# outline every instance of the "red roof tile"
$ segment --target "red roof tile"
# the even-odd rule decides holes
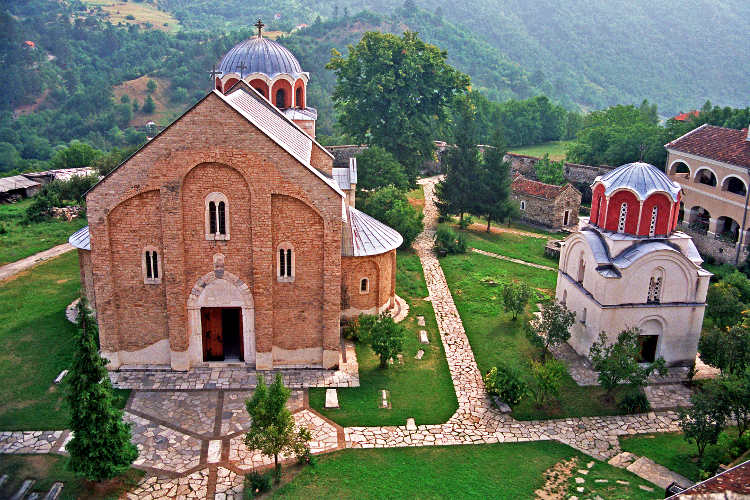
[[[706,124],[665,145],[666,148],[738,166],[750,168],[750,143],[747,139],[748,135],[748,129],[739,130],[720,127]]]
[[[528,179],[520,175],[514,177],[511,186],[512,192],[530,195],[547,199],[555,199],[568,185],[561,186],[546,184],[541,182]]]
[[[674,120],[684,122],[688,121],[690,118],[699,116],[700,112],[701,111],[695,110],[685,113],[681,113],[673,117]]]
[[[723,493],[727,491],[737,494],[745,495],[750,494],[750,460],[743,463],[711,478],[705,481],[699,483],[670,498],[685,499],[696,497],[703,498],[703,495],[714,493]]]

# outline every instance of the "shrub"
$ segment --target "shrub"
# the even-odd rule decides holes
[[[404,192],[389,185],[365,196],[358,197],[357,202],[358,208],[399,232],[404,240],[400,248],[408,248],[424,227],[422,214],[410,205]]]
[[[459,227],[463,230],[465,230],[474,223],[474,221],[473,217],[469,215],[465,215],[462,219],[459,220]]]
[[[361,315],[359,318],[359,326],[358,333],[361,339],[369,344],[372,349],[380,358],[380,368],[388,368],[388,360],[395,357],[402,352],[405,335],[405,330],[403,326],[394,322],[393,318],[384,312],[377,316],[369,315]]]
[[[355,341],[359,341],[359,317],[353,319],[345,321],[343,325],[342,332],[344,338]]]
[[[358,169],[357,190],[367,190],[376,189],[388,186],[393,186],[402,190],[409,188],[409,180],[404,168],[391,153],[380,147],[376,146],[371,146],[357,155]]]
[[[530,390],[534,398],[536,405],[540,407],[554,397],[558,396],[563,377],[566,372],[565,366],[559,361],[552,359],[543,363],[535,361],[531,361],[531,368],[533,380]]]
[[[0,234],[7,234],[8,230],[7,232],[6,226],[0,223]]]
[[[256,471],[254,471],[245,476],[244,482],[245,490],[245,498],[252,498],[260,495],[270,489],[272,479],[269,473],[262,474]]]
[[[526,395],[528,391],[528,387],[517,370],[508,366],[500,365],[500,367],[494,367],[488,371],[484,378],[486,390],[489,394],[498,396],[503,401],[509,405],[517,405]]]
[[[506,312],[512,312],[512,320],[516,320],[518,315],[523,312],[532,293],[531,288],[524,282],[512,282],[504,285],[502,292],[502,299]]]
[[[651,409],[650,404],[644,392],[640,388],[632,387],[627,389],[621,400],[618,404],[618,407],[623,411],[627,413],[643,413],[648,411]]]
[[[458,234],[446,227],[439,227],[436,233],[434,250],[439,253],[456,254],[466,252],[466,245],[465,236],[462,234]]]

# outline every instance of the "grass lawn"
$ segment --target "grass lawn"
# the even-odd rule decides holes
[[[89,486],[85,481],[66,469],[68,458],[63,456],[53,455],[0,455],[0,476],[7,473],[9,478],[7,483],[0,489],[0,498],[9,498],[18,490],[25,479],[36,479],[31,491],[37,492],[42,496],[46,494],[54,482],[60,481],[64,483],[64,487],[58,500],[72,500],[82,498],[102,498],[115,499],[129,486],[134,486],[145,472],[135,469],[131,469],[123,476],[93,490]]]
[[[170,32],[176,32],[179,28],[179,21],[174,17],[169,12],[157,9],[153,3],[103,0],[85,0],[84,3],[90,6],[99,6],[107,14],[108,20],[114,24],[122,23],[127,24],[138,24],[142,28],[147,28],[146,23],[150,23],[154,29]]]
[[[0,235],[0,266],[29,256],[57,245],[67,242],[69,236],[76,231],[87,224],[85,219],[75,219],[71,222],[55,219],[49,221],[27,225],[21,224],[27,208],[31,203],[33,199],[26,199],[13,204],[0,204],[0,225],[7,231]]]
[[[547,242],[546,239],[533,238],[511,233],[489,233],[472,229],[463,231],[456,226],[452,226],[453,230],[463,233],[466,238],[467,246],[534,263],[557,268],[557,260],[544,256],[544,248]]]
[[[73,343],[76,327],[67,321],[64,315],[65,307],[79,295],[80,283],[77,252],[70,252],[34,268],[0,285],[0,347],[0,430],[42,430],[67,428],[69,415],[63,387],[54,385],[53,380],[64,369],[69,368],[73,353]],[[118,391],[117,405],[123,407],[130,391]]]
[[[591,460],[568,446],[555,442],[532,442],[503,444],[436,447],[346,450],[319,457],[316,467],[307,467],[290,482],[277,491],[273,498],[355,498],[359,499],[392,498],[483,498],[524,499],[534,498],[534,491],[544,486],[543,472],[562,460],[577,456],[582,465]],[[655,497],[639,489],[637,485],[648,483],[628,472],[598,462],[586,477],[587,497],[596,493],[608,498],[646,499]],[[610,479],[608,484],[600,485],[593,482],[597,478]],[[574,482],[571,478],[568,492],[575,493]],[[628,481],[629,486],[617,485],[616,479]],[[598,488],[593,493],[588,487]]]
[[[528,320],[529,312],[513,321],[510,314],[504,312],[500,286],[487,284],[481,280],[487,278],[497,283],[505,283],[512,280],[522,280],[535,288],[543,290],[549,295],[553,295],[557,276],[556,272],[537,269],[476,254],[446,256],[441,259],[441,264],[480,370],[484,374],[492,367],[500,364],[513,365],[530,378],[529,359],[540,357],[538,349],[529,342],[523,330],[523,324]],[[513,416],[520,420],[525,420],[582,416],[609,415],[621,413],[614,404],[603,404],[600,399],[605,391],[599,387],[582,387],[577,385],[570,376],[566,374],[561,389],[561,396],[558,402],[538,409],[529,397],[513,408]]]
[[[624,451],[628,451],[640,456],[645,456],[666,467],[696,482],[701,480],[701,464],[697,457],[697,446],[693,443],[688,443],[683,437],[683,433],[654,433],[631,436],[624,436],[620,438],[620,445]],[[735,458],[726,449],[728,443],[737,437],[736,427],[723,431],[717,444],[707,446],[704,456],[717,456],[722,458],[721,462],[727,464]]]
[[[402,366],[395,364],[384,370],[379,368],[379,359],[368,346],[358,343],[356,348],[359,367],[360,387],[338,389],[340,409],[324,409],[325,388],[309,389],[310,407],[343,426],[405,425],[407,418],[413,417],[418,425],[443,423],[449,419],[457,408],[457,402],[431,303],[423,300],[428,294],[418,256],[412,251],[399,251],[397,258],[396,293],[409,302],[410,308],[409,316],[403,321],[409,332],[404,347]],[[427,346],[422,360],[413,359],[419,348],[418,331],[426,328],[431,343]],[[380,392],[384,389],[390,391],[391,410],[379,408]],[[426,327],[417,327],[416,315],[425,316]]]
[[[407,198],[410,204],[421,213],[423,213],[425,201],[424,198],[424,194],[422,186],[418,186],[418,187],[406,193]]]
[[[550,159],[554,161],[564,160],[565,158],[567,146],[574,141],[551,141],[545,143],[521,147],[517,148],[513,148],[510,152],[532,156],[541,157],[546,153],[550,155]]]

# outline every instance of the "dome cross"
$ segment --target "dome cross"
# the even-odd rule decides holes
[[[244,70],[247,69],[247,66],[244,61],[241,61],[238,67],[238,68],[240,71],[241,78],[244,78]]]
[[[262,30],[265,25],[264,24],[260,18],[259,18],[255,24],[254,25],[258,30],[258,38],[262,38]]]

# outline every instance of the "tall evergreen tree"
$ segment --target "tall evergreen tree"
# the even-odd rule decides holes
[[[482,163],[481,155],[477,144],[478,134],[474,107],[468,98],[462,96],[457,104],[456,109],[454,138],[456,143],[454,147],[450,147],[446,155],[446,177],[436,186],[437,206],[442,215],[457,214],[462,221],[465,213],[476,213],[479,207],[477,194],[483,180]]]
[[[109,479],[124,472],[138,456],[137,448],[131,441],[131,430],[129,425],[122,420],[123,412],[113,406],[113,390],[105,367],[107,362],[99,356],[96,339],[98,335],[96,322],[91,316],[83,298],[78,305],[79,329],[72,368],[67,380],[68,388],[68,401],[71,408],[70,428],[75,436],[65,447],[70,455],[69,468],[75,473],[93,481]]]
[[[492,147],[485,150],[482,167],[481,181],[478,187],[478,213],[487,217],[487,232],[490,232],[492,221],[500,221],[509,217],[515,213],[515,205],[510,202],[511,186],[511,164],[504,160],[505,152],[500,134],[496,132]]]

